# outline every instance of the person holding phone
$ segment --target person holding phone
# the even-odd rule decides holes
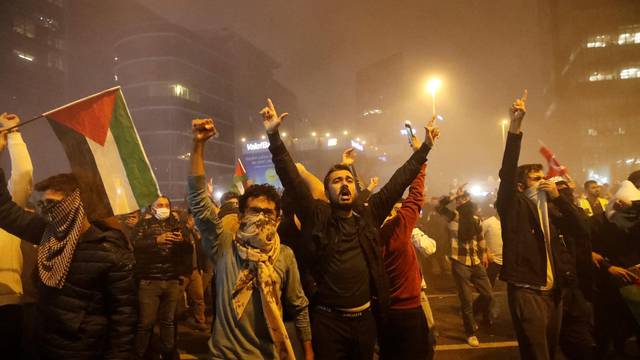
[[[160,196],[151,206],[134,229],[132,239],[136,264],[135,272],[139,283],[138,291],[139,305],[139,313],[135,348],[137,358],[143,358],[148,349],[150,337],[154,326],[159,320],[160,332],[160,348],[163,358],[170,358],[175,351],[174,333],[175,321],[175,310],[182,291],[180,280],[184,272],[181,259],[191,256],[193,249],[192,245],[184,239],[189,239],[188,228],[177,212],[172,210],[170,200],[164,196]]]

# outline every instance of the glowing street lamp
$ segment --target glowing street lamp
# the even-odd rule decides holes
[[[436,93],[441,86],[442,84],[441,80],[437,78],[431,78],[427,83],[425,88],[432,96],[432,104],[433,114],[435,117],[436,113]]]
[[[509,123],[510,122],[506,119],[503,119],[500,123],[502,130],[502,137],[503,145],[507,144],[506,143],[506,128]]]

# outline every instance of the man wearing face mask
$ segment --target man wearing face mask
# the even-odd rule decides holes
[[[85,214],[78,183],[72,174],[62,174],[50,177],[35,185],[35,190],[41,193],[37,214],[25,211],[13,202],[7,190],[3,172],[0,168],[0,227],[20,238],[39,245],[37,260],[39,282],[38,321],[40,359],[128,359],[132,356],[136,315],[136,295],[133,274],[133,257],[123,234],[101,222],[90,223]]]
[[[176,306],[181,294],[181,276],[185,274],[181,266],[181,260],[190,255],[193,249],[188,241],[189,235],[186,223],[180,218],[179,214],[171,209],[171,203],[167,197],[161,196],[151,205],[149,210],[135,227],[132,240],[136,262],[135,272],[139,283],[138,297],[139,301],[139,316],[136,337],[136,354],[139,358],[143,358],[148,349],[149,341],[155,322],[159,320],[160,334],[160,350],[164,359],[170,359],[175,349],[174,337],[175,317]]]
[[[501,182],[498,191],[496,206],[501,219],[503,239],[503,266],[501,272],[501,279],[508,283],[508,301],[513,323],[518,340],[520,353],[523,359],[553,359],[556,355],[562,315],[562,304],[560,283],[559,256],[562,244],[557,231],[561,217],[564,223],[568,224],[577,237],[584,236],[589,232],[580,220],[575,207],[566,199],[560,195],[554,182],[545,180],[541,164],[518,165],[522,137],[521,126],[525,113],[526,90],[523,98],[517,100],[510,109],[511,120],[500,175]],[[549,213],[549,202],[553,203],[558,211],[557,215]]]
[[[309,293],[315,306],[313,313],[314,352],[319,359],[372,359],[377,334],[376,315],[382,327],[389,305],[389,285],[383,262],[379,229],[404,191],[417,176],[438,134],[438,129],[425,125],[426,139],[424,145],[414,136],[412,146],[414,153],[406,163],[396,171],[387,184],[363,203],[356,201],[357,197],[355,177],[350,167],[342,164],[334,165],[327,173],[323,182],[329,203],[314,199],[281,138],[278,129],[287,113],[277,114],[273,103],[268,99],[268,106],[261,111],[265,128],[269,138],[272,159],[277,173],[292,201],[294,211],[301,223],[302,245],[306,248],[304,261],[316,283],[316,291]]]
[[[281,204],[279,195],[273,186],[266,184],[251,185],[239,199],[239,229],[234,233],[224,228],[220,219],[214,210],[212,200],[206,194],[204,162],[204,149],[206,141],[217,133],[212,119],[195,119],[192,124],[194,139],[189,180],[189,204],[202,237],[203,248],[215,264],[215,280],[217,291],[215,302],[215,319],[209,345],[213,359],[295,359],[294,351],[283,321],[283,310],[295,318],[295,325],[307,360],[313,359],[308,306],[308,301],[303,292],[293,251],[282,243],[276,230],[280,221]]]

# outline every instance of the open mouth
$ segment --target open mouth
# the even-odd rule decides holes
[[[339,200],[343,202],[347,201],[347,202],[351,200],[351,193],[348,188],[344,187],[340,190],[339,196]]]

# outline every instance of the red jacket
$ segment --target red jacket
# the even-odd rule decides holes
[[[411,237],[412,232],[418,220],[424,199],[424,185],[426,165],[422,165],[420,172],[413,181],[410,187],[408,196],[403,202],[395,217],[383,224],[379,234],[383,245],[383,256],[385,269],[389,278],[391,297],[391,309],[405,309],[416,308],[421,305],[420,298],[422,276]]]

